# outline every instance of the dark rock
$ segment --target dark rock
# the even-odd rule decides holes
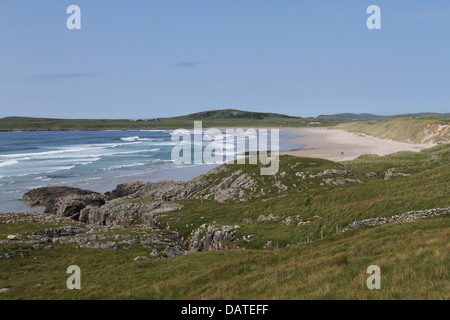
[[[90,230],[87,229],[76,227],[69,226],[67,227],[52,229],[47,229],[43,231],[37,231],[32,233],[32,235],[37,236],[44,236],[53,238],[56,237],[68,236],[72,236],[85,233]]]
[[[172,194],[176,194],[181,191],[185,183],[169,180],[161,180],[163,181],[145,183],[140,181],[131,182],[118,185],[115,190],[104,194],[111,199],[116,199],[125,197],[136,198],[144,198],[156,200],[168,200]]]
[[[98,193],[92,191],[69,187],[63,186],[58,186],[54,187],[48,187],[38,188],[30,191],[24,194],[21,200],[29,202],[30,206],[45,206],[45,213],[51,213],[56,214],[58,210],[57,202],[62,198],[70,196],[74,199],[78,196],[90,196],[98,199],[95,201],[101,202],[101,200],[104,196]],[[69,214],[75,210],[75,209],[67,209]],[[75,207],[77,207],[81,204],[77,203],[74,203]],[[82,201],[80,197],[78,200]]]
[[[179,210],[184,206],[166,201],[144,202],[130,202],[120,198],[107,202],[104,206],[100,207],[88,206],[81,211],[79,217],[80,222],[97,225],[116,226],[129,226],[138,223],[145,223],[153,226],[157,226],[155,219],[157,214],[170,212]]]
[[[201,227],[192,231],[191,236],[189,240],[188,247],[191,252],[199,251],[220,250],[226,250],[238,248],[234,245],[236,229],[240,226],[225,226],[219,227],[211,225],[202,225]]]
[[[96,194],[89,194],[87,195],[71,195],[64,197],[58,199],[55,205],[56,209],[56,215],[63,217],[69,217],[75,220],[78,220],[81,210],[88,206],[100,207],[105,204],[104,196]]]
[[[81,245],[79,245],[79,248],[96,249],[118,249],[118,244],[115,242],[107,241],[109,242],[94,242]]]
[[[110,192],[106,192],[105,195],[110,199],[115,199],[131,195],[138,191],[139,189],[145,185],[145,183],[140,181],[133,181],[135,182],[131,182],[117,185],[116,189]]]

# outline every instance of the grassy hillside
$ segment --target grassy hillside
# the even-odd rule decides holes
[[[230,177],[235,179],[244,174],[253,179],[256,184],[239,196],[219,203],[213,199],[194,199],[178,201],[185,206],[182,210],[159,215],[158,220],[164,228],[176,231],[186,237],[203,225],[237,225],[236,244],[240,249],[194,253],[169,259],[148,259],[150,250],[138,245],[130,250],[120,246],[118,250],[76,249],[76,244],[52,244],[52,248],[44,248],[27,253],[27,245],[20,249],[0,244],[0,255],[13,251],[23,250],[24,255],[0,260],[0,288],[10,288],[7,292],[0,294],[0,299],[34,298],[115,299],[340,299],[449,299],[449,283],[448,279],[450,220],[449,214],[417,221],[361,228],[336,235],[336,224],[341,230],[353,222],[371,218],[388,217],[409,211],[449,206],[450,144],[424,150],[418,153],[402,152],[386,156],[362,156],[352,161],[337,163],[324,160],[282,156],[278,175],[261,177],[257,165],[226,165],[223,170],[216,170],[203,176],[211,186]],[[0,240],[5,240],[7,235],[54,227],[54,224],[5,223],[0,218]],[[82,290],[77,292],[65,289],[66,268],[74,263],[82,268]],[[380,266],[382,274],[382,290],[369,291],[365,285],[367,267],[373,264]],[[108,235],[145,234],[146,229],[137,225],[120,229],[106,231]],[[343,184],[326,183],[340,181],[350,178]],[[396,172],[387,179],[387,172]],[[135,260],[139,256],[148,258]]]
[[[234,109],[226,109],[222,110],[215,110],[200,112],[188,115],[179,117],[180,118],[187,118],[191,119],[196,118],[201,119],[205,118],[214,119],[254,119],[261,120],[267,118],[288,118],[299,119],[299,117],[291,117],[286,115],[274,113],[251,112],[238,110]]]
[[[235,181],[244,174],[252,178],[255,183],[251,189],[245,189],[245,195],[219,204],[215,200],[195,199],[180,201],[186,207],[178,214],[164,216],[159,218],[160,222],[186,237],[203,224],[228,225],[239,225],[238,237],[251,235],[251,241],[238,241],[239,246],[256,249],[263,247],[270,241],[275,248],[319,238],[321,230],[325,237],[335,233],[337,224],[341,228],[357,220],[395,215],[410,211],[438,207],[448,207],[450,203],[448,188],[450,145],[443,145],[417,153],[411,152],[402,152],[382,157],[376,156],[363,156],[355,160],[341,163],[320,159],[299,158],[288,156],[281,157],[280,169],[275,176],[259,176],[260,168],[256,165],[225,165],[230,170],[210,173],[204,175],[212,187],[231,176]],[[349,174],[333,174],[317,177],[318,173],[328,169],[347,170]],[[340,177],[361,181],[361,183],[351,181],[341,185],[329,184],[324,181],[331,178],[335,183]],[[385,175],[389,168],[395,168],[395,172],[411,176],[396,176],[385,181]],[[261,216],[267,217],[272,214],[278,218],[259,221]],[[374,173],[376,177],[367,177],[366,173]],[[301,179],[301,173],[305,174],[305,179]],[[204,189],[208,195],[208,185]],[[307,222],[299,227],[299,222]],[[244,223],[244,219],[253,222]],[[288,224],[286,219],[293,221]]]
[[[341,113],[330,115],[320,115],[316,118],[321,119],[334,119],[350,121],[354,121],[383,120],[399,118],[410,118],[425,117],[434,116],[447,119],[450,118],[450,113],[442,113],[424,112],[419,113],[415,113],[403,114],[389,116],[385,116],[366,113],[361,113],[357,114],[353,113]]]
[[[450,119],[444,119],[437,117],[423,117],[421,118],[402,118],[380,121],[370,120],[372,121],[345,123],[334,126],[338,129],[344,129],[353,132],[363,133],[369,135],[403,142],[422,143],[448,143],[450,140]]]
[[[195,121],[203,121],[203,127],[308,127],[310,122],[319,122],[310,126],[327,126],[334,125],[344,122],[342,121],[325,119],[319,121],[313,118],[306,118],[292,117],[280,114],[268,113],[248,112],[228,109],[224,110],[207,111],[189,115],[170,118],[146,119],[134,120],[120,119],[116,120],[108,119],[55,119],[41,118],[9,117],[0,119],[0,131],[19,130],[82,130],[133,129],[161,129],[184,128],[192,128]]]
[[[191,254],[170,259],[133,260],[138,256],[147,254],[143,249],[108,251],[89,249],[76,249],[61,246],[52,250],[42,250],[24,258],[1,260],[0,288],[9,287],[9,291],[0,295],[0,299],[221,299],[449,299],[449,234],[450,221],[448,215],[415,222],[360,229],[301,246],[280,251],[248,250],[215,251]],[[70,291],[65,286],[68,275],[64,272],[68,266],[76,264],[82,269],[82,289]],[[365,284],[367,267],[374,264],[381,268],[381,290],[368,290]]]

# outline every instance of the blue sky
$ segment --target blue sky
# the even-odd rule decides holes
[[[274,112],[303,116],[345,112],[387,114],[429,111],[450,113],[450,2],[446,0],[423,1],[347,0],[276,0],[119,0],[115,1],[85,0],[23,0],[19,1],[0,1],[0,116],[31,116],[77,118],[144,118],[172,116],[213,109],[234,108],[253,111]],[[382,30],[371,30],[366,28],[367,7],[373,3],[381,7]],[[67,7],[73,4],[80,6],[82,13],[82,30],[66,29]]]

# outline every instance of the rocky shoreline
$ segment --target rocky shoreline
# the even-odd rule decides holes
[[[38,188],[28,192],[21,198],[32,206],[45,206],[45,213],[0,213],[0,224],[28,223],[45,224],[62,224],[67,226],[28,233],[8,235],[7,240],[0,240],[0,245],[9,246],[23,245],[28,247],[6,253],[0,254],[0,260],[5,258],[22,257],[34,250],[50,248],[58,244],[72,244],[78,249],[123,249],[128,250],[138,247],[147,248],[150,252],[148,256],[139,258],[170,258],[191,252],[234,249],[235,233],[239,226],[220,226],[204,224],[192,232],[187,239],[158,222],[156,218],[161,215],[180,210],[184,207],[173,200],[190,199],[210,181],[201,176],[188,183],[166,180],[153,183],[137,181],[118,185],[115,190],[102,194],[87,190],[63,186]],[[132,234],[125,235],[115,232],[127,228],[132,228]]]
[[[61,245],[71,245],[78,249],[102,249],[107,250],[144,248],[149,252],[148,256],[139,258],[169,258],[192,252],[237,249],[239,238],[247,242],[253,235],[237,235],[241,225],[218,225],[213,221],[192,227],[182,235],[167,222],[162,224],[159,219],[182,211],[184,207],[179,201],[191,199],[204,200],[212,200],[220,204],[226,202],[241,202],[256,198],[264,201],[283,196],[285,192],[296,188],[298,184],[315,185],[322,187],[339,187],[345,184],[364,184],[369,179],[388,180],[395,177],[408,178],[410,174],[399,173],[393,168],[387,169],[384,175],[368,172],[359,179],[354,173],[343,168],[317,169],[301,170],[300,162],[293,164],[269,179],[235,167],[223,165],[187,182],[167,180],[146,183],[138,181],[120,184],[111,192],[101,193],[64,186],[38,188],[28,192],[21,198],[32,206],[45,206],[45,213],[0,213],[0,224],[28,223],[37,225],[53,224],[59,227],[9,235],[6,240],[0,240],[0,244],[6,247],[25,246],[14,251],[0,250],[0,259],[25,255],[31,251]],[[411,221],[449,213],[449,207],[436,209],[413,211],[390,217],[383,217],[356,221],[336,233],[341,233],[361,227]],[[312,222],[299,217],[284,217],[271,214],[267,216],[261,215],[255,221],[269,221],[291,225],[302,226]],[[253,224],[253,219],[244,218],[242,224]],[[318,164],[311,162],[306,164],[310,169]],[[296,177],[289,183],[284,177]],[[271,247],[270,242],[264,247]]]

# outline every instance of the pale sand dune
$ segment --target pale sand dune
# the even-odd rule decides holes
[[[423,149],[435,146],[435,144],[414,144],[398,142],[360,134],[351,133],[344,130],[337,130],[325,128],[284,128],[280,130],[303,136],[286,141],[286,142],[298,144],[305,144],[304,149],[280,152],[280,154],[287,154],[300,157],[322,158],[334,161],[352,160],[363,154],[375,154],[380,156],[401,151],[413,151],[417,152]]]

